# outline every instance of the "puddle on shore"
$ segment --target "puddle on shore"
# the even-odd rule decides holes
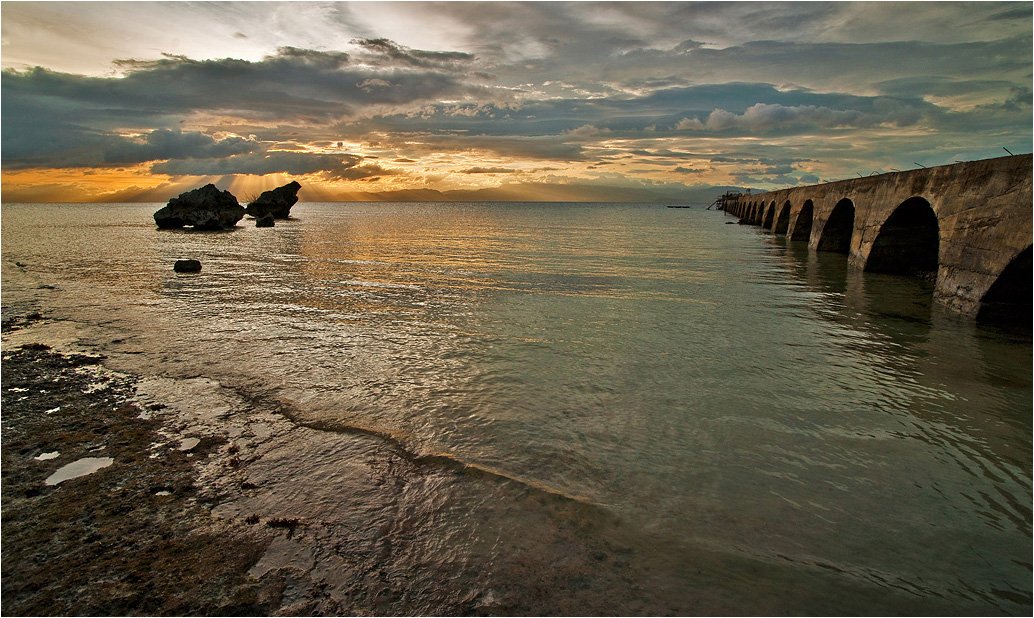
[[[54,459],[60,455],[59,451],[55,451],[51,452],[45,452],[33,458],[38,461],[42,461]]]
[[[56,485],[64,481],[91,474],[103,468],[110,466],[114,462],[113,458],[107,457],[94,458],[83,458],[68,464],[60,468],[45,480],[45,484],[49,486]]]

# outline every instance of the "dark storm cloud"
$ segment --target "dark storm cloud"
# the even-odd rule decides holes
[[[200,158],[172,160],[155,164],[152,168],[152,172],[173,175],[192,175],[196,176],[215,175],[246,174],[261,175],[273,173],[304,174],[323,172],[336,177],[342,177],[359,164],[362,158],[351,155],[334,155],[280,151],[270,152],[250,153],[218,158]]]
[[[182,132],[177,130],[159,129],[149,133],[141,140],[123,140],[119,147],[108,155],[125,162],[139,162],[160,159],[169,159],[191,157],[218,157],[253,152],[261,148],[256,142],[233,136],[219,140],[198,132]]]
[[[983,78],[988,75],[1030,73],[1030,58],[1015,53],[1017,49],[1031,48],[1030,34],[1001,40],[954,43],[941,43],[906,41],[859,44],[827,43],[805,43],[762,41],[724,50],[696,50],[691,55],[692,59],[708,63],[713,70],[720,71],[736,66],[748,66],[756,71],[777,70],[782,80],[804,83],[820,75],[847,87],[852,80],[862,85],[896,75],[948,75],[956,77]]]
[[[236,154],[257,148],[233,140],[215,145],[197,135],[155,132],[150,139],[164,142],[128,140],[114,133],[114,129],[127,127],[172,128],[183,118],[196,112],[221,113],[255,121],[328,122],[372,105],[403,105],[472,93],[478,90],[438,71],[377,71],[350,67],[348,54],[281,47],[277,54],[258,62],[229,59],[200,61],[170,54],[156,60],[119,62],[127,74],[121,78],[71,75],[40,69],[2,72],[2,151],[5,167],[112,165],[161,159],[202,158]]]
[[[803,90],[780,90],[768,84],[731,83],[666,89],[639,97],[530,101],[504,107],[488,104],[473,109],[470,105],[426,105],[419,114],[400,114],[380,116],[357,123],[368,130],[409,131],[429,125],[441,130],[484,136],[556,136],[565,143],[594,141],[603,138],[658,136],[686,133],[733,135],[789,135],[824,128],[865,128],[877,126],[911,126],[922,120],[935,124],[942,113],[936,106],[917,98],[817,93]]]
[[[920,96],[924,95],[955,96],[1014,88],[1014,83],[1006,80],[990,80],[982,79],[974,80],[958,79],[941,76],[914,76],[883,81],[875,84],[882,93],[893,96]]]
[[[383,176],[391,176],[402,175],[403,173],[397,170],[388,169],[376,164],[367,164],[348,167],[348,166],[324,170],[323,176],[327,179],[348,180],[374,180]]]
[[[450,69],[462,69],[463,65],[475,59],[475,55],[463,52],[414,50],[400,45],[384,37],[374,39],[355,39],[350,42],[370,52],[363,57],[365,61],[377,64],[399,65],[423,68]]]
[[[957,3],[681,3],[655,2],[651,3],[453,3],[434,8],[467,24],[477,40],[470,41],[501,79],[515,83],[541,83],[562,74],[564,82],[581,86],[603,83],[630,86],[653,80],[683,80],[682,84],[732,81],[788,83],[829,91],[834,87],[859,93],[875,81],[912,75],[985,76],[1007,71],[1029,74],[1030,31],[1030,13],[986,21],[1010,5],[995,3],[972,5]]]
[[[281,48],[276,54],[257,62],[229,59],[203,61],[168,55],[158,60],[124,60],[117,64],[127,72],[124,78],[93,78],[37,68],[21,71],[3,71],[4,107],[19,115],[34,109],[37,115],[109,124],[125,123],[135,118],[161,122],[197,111],[233,113],[245,118],[298,120],[303,119],[319,120],[343,116],[364,105],[418,102],[477,93],[479,89],[459,82],[454,76],[434,70],[378,71],[349,64],[348,54]],[[372,80],[382,88],[368,88]]]
[[[221,157],[253,152],[262,148],[257,142],[236,137],[219,140],[199,132],[185,132],[163,129],[155,130],[143,136],[127,137],[69,124],[53,124],[37,126],[15,125],[5,112],[3,143],[4,168],[19,169],[37,167],[112,167],[137,164],[157,160],[187,157]]]
[[[1030,142],[1031,13],[1029,6],[995,3],[645,3],[406,3],[403,22],[426,19],[427,27],[410,37],[440,51],[417,49],[384,37],[363,5],[181,4],[162,5],[164,12],[183,10],[186,24],[213,10],[235,44],[271,41],[249,58],[277,49],[260,60],[196,59],[170,53],[158,59],[117,61],[122,77],[90,77],[41,69],[3,72],[2,151],[5,167],[116,165],[152,161],[167,173],[259,173],[263,170],[369,178],[391,174],[391,170],[298,150],[329,139],[356,141],[362,136],[406,146],[388,156],[405,158],[444,153],[491,153],[514,158],[604,163],[635,152],[682,174],[701,169],[695,154],[721,142],[732,165],[745,165],[745,178],[783,180],[800,147],[854,165],[854,158],[933,157],[949,144],[978,144],[977,135],[1010,144]],[[305,28],[289,37],[267,29],[265,11],[306,11]],[[382,19],[380,27],[404,38],[403,27]],[[753,165],[736,149],[752,139]],[[206,131],[177,132],[186,119]],[[291,142],[294,159],[272,147]],[[215,139],[228,132],[259,137]],[[326,50],[344,44],[347,51]]]

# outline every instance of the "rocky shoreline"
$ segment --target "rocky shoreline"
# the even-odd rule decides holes
[[[205,377],[182,380],[131,375],[105,368],[103,356],[53,348],[33,340],[56,324],[36,311],[17,315],[5,310],[2,367],[3,440],[2,507],[2,614],[7,615],[389,615],[418,612],[399,582],[389,582],[384,569],[389,556],[328,532],[326,523],[265,492],[276,481],[291,485],[291,478],[267,480],[263,456],[279,448],[298,449],[298,438],[320,433],[298,427],[280,415],[257,409]],[[470,613],[476,606],[454,595],[447,582],[438,582],[432,603],[425,598],[419,613]],[[113,464],[51,486],[54,473],[73,461],[109,457]],[[282,466],[272,454],[274,476]],[[391,548],[391,539],[370,538]]]
[[[102,369],[99,357],[58,353],[40,344],[5,350],[2,361],[3,447],[2,609],[5,615],[79,615],[184,614],[264,615],[276,611],[282,595],[275,580],[261,582],[248,576],[248,569],[262,556],[276,531],[263,526],[213,520],[208,512],[215,497],[197,484],[196,461],[207,459],[224,445],[212,437],[202,438],[191,449],[161,441],[161,427],[135,399],[134,378]],[[113,465],[48,487],[43,481],[56,470],[82,457],[112,457]],[[15,326],[7,321],[5,331]]]
[[[71,345],[43,343],[63,321],[23,307],[5,307],[3,329],[2,613],[6,615],[537,615],[552,607],[574,608],[579,600],[555,598],[565,588],[555,580],[576,576],[566,568],[551,572],[545,555],[521,559],[505,573],[494,573],[488,564],[437,551],[442,524],[436,506],[414,488],[426,485],[451,494],[468,484],[464,468],[418,462],[378,435],[329,432],[297,424],[274,405],[252,401],[210,379],[132,375],[105,367],[106,357]],[[54,485],[46,483],[62,467],[85,458],[111,458],[112,464]],[[298,469],[315,466],[311,453],[330,455],[326,485],[299,486]],[[481,505],[485,518],[509,518],[507,502]]]

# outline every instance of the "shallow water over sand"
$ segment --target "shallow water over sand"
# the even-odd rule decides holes
[[[45,485],[56,485],[66,481],[88,475],[113,464],[114,460],[109,457],[92,457],[79,459],[63,466],[56,471],[44,481]]]
[[[843,256],[814,253],[748,227],[725,225],[722,213],[651,206],[548,204],[300,204],[295,219],[261,230],[247,220],[231,233],[159,232],[149,218],[159,205],[3,205],[3,295],[5,308],[36,305],[49,318],[51,335],[103,352],[113,367],[163,379],[160,398],[181,401],[205,426],[231,425],[242,415],[271,409],[291,420],[263,419],[240,430],[260,455],[250,469],[258,489],[220,509],[224,517],[273,508],[323,522],[291,538],[256,569],[296,563],[333,572],[332,546],[342,540],[417,592],[384,607],[432,611],[443,576],[483,611],[547,613],[910,613],[925,612],[1029,613],[1031,593],[1031,346],[1029,333],[1006,333],[952,318],[931,305],[928,283],[849,271]],[[172,262],[185,257],[203,261],[201,275],[173,274]],[[208,398],[212,383],[235,394]]]

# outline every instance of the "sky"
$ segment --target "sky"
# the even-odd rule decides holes
[[[304,200],[501,199],[575,201],[708,201],[728,187],[768,189],[930,166],[1032,151],[1032,6],[1031,2],[720,3],[698,2],[443,2],[2,2],[0,6],[0,165],[3,202],[163,201],[211,181],[245,201],[296,178]]]

